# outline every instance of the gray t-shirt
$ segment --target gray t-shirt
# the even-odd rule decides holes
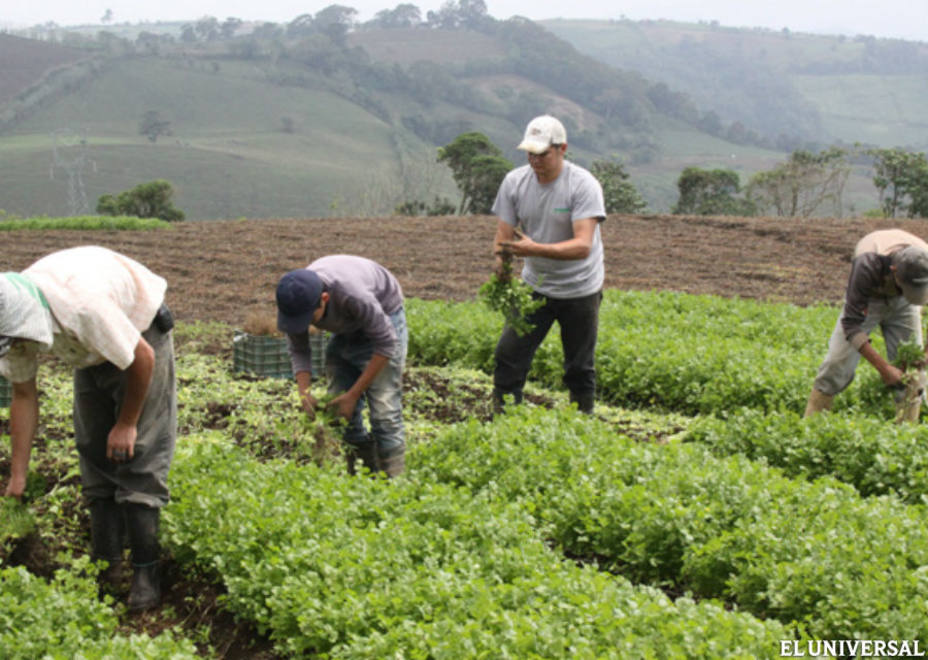
[[[524,165],[509,172],[502,182],[492,209],[493,213],[508,224],[519,229],[535,242],[547,244],[568,240],[574,237],[573,221],[589,218],[605,219],[605,208],[602,188],[593,175],[585,169],[568,161],[564,161],[562,170],[556,181],[542,185],[529,165]],[[601,291],[604,281],[603,245],[599,228],[597,224],[590,253],[585,259],[561,260],[539,257],[525,257],[522,278],[536,291],[552,298],[577,298]]]
[[[404,299],[400,284],[390,271],[376,262],[362,257],[347,255],[333,255],[320,258],[309,265],[308,269],[314,271],[322,281],[329,298],[324,315],[315,325],[319,329],[338,334],[360,333],[371,342],[375,354],[392,357],[396,351],[398,340],[395,329],[389,317],[402,308]],[[294,374],[302,371],[311,372],[312,358],[308,331],[288,336],[289,350]]]

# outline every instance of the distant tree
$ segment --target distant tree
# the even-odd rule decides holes
[[[904,212],[910,217],[928,217],[928,159],[924,153],[912,152],[899,148],[877,148],[866,151],[873,159],[874,176],[873,181],[878,191],[884,216],[893,218],[900,212]]]
[[[810,217],[827,204],[831,204],[832,215],[842,215],[842,198],[844,186],[850,171],[845,150],[833,147],[816,154],[803,150],[795,150],[785,164],[771,170],[755,174],[747,185],[747,197],[756,204],[760,213],[774,213],[779,216],[792,217]]]
[[[146,31],[141,31],[136,38],[136,47],[145,53],[153,55],[158,55],[162,44],[170,44],[174,38],[167,34],[161,35]]]
[[[162,119],[158,111],[154,110],[148,110],[139,123],[139,134],[144,135],[152,142],[155,143],[160,135],[171,135],[170,121]]]
[[[243,23],[242,19],[232,17],[228,17],[219,27],[221,36],[225,39],[231,39],[241,27]]]
[[[201,41],[212,41],[218,38],[220,34],[220,29],[218,19],[211,16],[205,16],[196,21],[194,27],[194,31]]]
[[[300,37],[311,33],[314,28],[314,17],[310,14],[301,14],[287,24],[286,33],[288,37]]]
[[[132,189],[121,193],[116,196],[105,194],[98,199],[97,213],[116,216],[126,215],[142,218],[157,218],[170,222],[182,221],[185,217],[184,213],[172,205],[173,188],[167,180],[155,180],[147,183],[140,184]]]
[[[740,177],[735,171],[728,169],[720,169],[708,170],[696,167],[685,168],[676,182],[680,196],[677,203],[671,211],[676,214],[701,215],[754,215],[756,209],[749,200],[737,196],[741,193]]]
[[[285,31],[281,26],[276,23],[270,22],[264,22],[253,29],[251,36],[257,39],[276,40],[280,38],[284,35]]]
[[[395,214],[406,216],[427,216],[450,215],[454,214],[457,209],[454,203],[446,198],[440,198],[437,195],[430,204],[420,200],[408,201],[398,205],[395,209]]]
[[[591,167],[591,172],[600,183],[603,189],[606,211],[608,213],[625,213],[632,214],[639,213],[645,209],[647,205],[634,186],[630,181],[630,175],[626,172],[622,163],[615,160],[594,160]]]
[[[325,34],[338,46],[345,46],[347,34],[356,22],[357,10],[343,5],[334,4],[326,7],[315,14],[313,24],[315,29]]]
[[[499,186],[506,174],[514,165],[502,155],[502,151],[491,142],[488,137],[478,132],[468,132],[458,136],[450,143],[438,149],[438,161],[445,163],[450,167],[454,180],[462,194],[458,210],[458,214],[480,214],[489,213]]]
[[[397,5],[393,10],[387,9],[379,11],[371,22],[375,26],[388,29],[395,28],[405,28],[414,27],[418,25],[422,22],[420,9],[415,5],[407,3]]]
[[[114,15],[112,9],[107,8],[101,18],[101,23],[106,24],[110,23],[113,19]]]

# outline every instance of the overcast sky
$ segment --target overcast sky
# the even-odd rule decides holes
[[[588,18],[671,19],[696,22],[716,20],[725,27],[762,27],[779,30],[785,27],[792,31],[854,35],[861,34],[928,41],[928,0],[700,0],[550,0],[486,0],[489,14],[498,20],[520,15],[536,20],[551,18]],[[108,8],[116,22],[175,20],[191,21],[204,16],[286,22],[301,14],[313,14],[329,4],[341,4],[357,9],[361,20],[368,20],[378,11],[410,0],[184,0],[161,0],[157,2],[129,0],[3,0],[4,7],[0,11],[0,26],[23,27],[52,21],[63,26],[98,23]],[[445,0],[410,1],[425,14],[440,7]]]

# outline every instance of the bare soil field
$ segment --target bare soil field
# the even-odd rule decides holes
[[[408,297],[462,301],[472,299],[493,268],[491,249],[496,220],[492,216],[418,217],[296,219],[187,222],[162,231],[19,231],[6,233],[0,246],[0,270],[20,270],[50,251],[86,244],[101,244],[138,259],[169,280],[168,302],[180,320],[219,320],[239,327],[250,312],[273,310],[275,284],[281,275],[326,254],[347,253],[369,257],[387,266],[398,277]],[[928,222],[915,220],[807,219],[612,215],[601,225],[605,246],[607,287],[634,290],[667,290],[797,303],[840,302],[847,279],[849,260],[856,240],[870,230],[895,226],[928,238]]]

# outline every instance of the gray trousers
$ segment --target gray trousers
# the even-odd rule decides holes
[[[89,503],[97,499],[114,499],[118,503],[133,503],[159,508],[168,502],[167,476],[174,451],[177,429],[177,408],[173,340],[172,332],[164,333],[152,326],[142,335],[155,351],[154,371],[138,425],[138,433],[134,449],[134,458],[125,463],[115,463],[106,457],[108,435],[117,420],[127,386],[127,374],[110,363],[75,370],[73,414],[76,442],[79,456],[84,498]]]
[[[873,300],[868,303],[867,315],[862,327],[867,334],[879,326],[883,335],[887,352],[887,359],[891,362],[895,359],[898,346],[901,342],[913,340],[922,346],[921,317],[921,306],[910,305],[902,295],[884,301]],[[819,368],[813,387],[826,395],[835,395],[846,389],[853,379],[861,354],[846,340],[840,317],[829,340],[827,355]]]

